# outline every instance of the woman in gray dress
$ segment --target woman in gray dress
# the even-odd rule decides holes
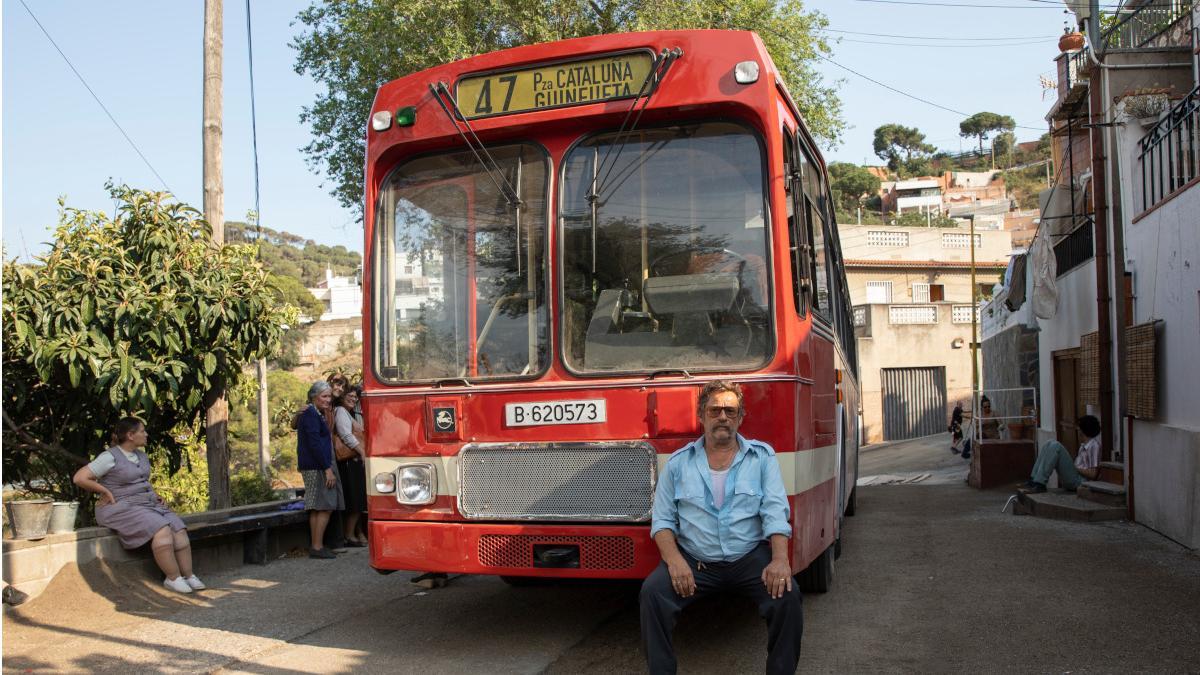
[[[156,562],[165,575],[164,586],[170,590],[182,593],[205,589],[205,584],[193,573],[190,543],[184,522],[167,507],[150,484],[150,461],[142,450],[149,437],[142,421],[134,417],[125,417],[116,424],[112,437],[113,445],[74,475],[73,482],[82,489],[101,495],[95,510],[97,523],[116,531],[123,548],[133,549],[149,542]]]

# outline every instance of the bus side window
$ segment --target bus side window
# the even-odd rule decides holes
[[[810,278],[812,286],[811,302],[814,312],[831,322],[833,318],[830,306],[830,273],[828,253],[826,246],[829,224],[824,208],[823,189],[823,181],[816,163],[812,158],[807,148],[801,145],[800,150],[800,159],[803,183],[802,210],[806,216],[811,256]]]
[[[802,202],[802,190],[798,178],[800,174],[796,161],[795,136],[785,125],[783,129],[784,181],[786,200],[790,261],[792,272],[792,287],[795,312],[802,317],[806,314],[805,299],[806,278],[804,260],[805,242],[799,206]]]

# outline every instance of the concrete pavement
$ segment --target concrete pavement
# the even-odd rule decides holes
[[[961,483],[861,486],[856,517],[847,520],[843,552],[831,593],[807,596],[802,672],[1184,672],[1200,670],[1200,557],[1140,526],[1124,523],[1078,524],[1000,514],[1007,492],[976,492]],[[285,560],[206,577],[213,589],[191,596],[168,595],[153,583],[112,578],[102,567],[63,576],[41,597],[4,615],[3,652],[6,672],[89,671],[288,673],[296,672],[507,673],[621,673],[641,671],[635,584],[578,584],[513,589],[492,577],[459,577],[444,589],[426,592],[409,584],[405,573],[382,577],[367,569],[365,551],[353,550],[336,561]],[[675,631],[682,673],[760,672],[765,658],[766,629],[752,607],[736,599],[720,599],[692,606]],[[897,444],[863,453],[862,470],[936,470],[937,438],[919,443]]]

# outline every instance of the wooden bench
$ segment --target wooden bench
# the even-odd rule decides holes
[[[184,517],[190,538],[196,540],[242,534],[243,542],[243,563],[265,565],[268,561],[268,537],[270,529],[308,522],[308,513],[303,510],[282,510],[278,507],[273,510],[231,514],[226,517],[212,519],[213,513],[203,513]]]

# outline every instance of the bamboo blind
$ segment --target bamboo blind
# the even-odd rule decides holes
[[[1139,419],[1149,420],[1156,418],[1156,390],[1157,386],[1156,367],[1156,341],[1155,326],[1157,322],[1149,322],[1126,328],[1126,370],[1128,381],[1128,392],[1127,410],[1129,415]]]
[[[1079,375],[1080,387],[1079,392],[1080,402],[1086,405],[1099,406],[1099,352],[1098,331],[1081,336],[1081,341],[1079,367]]]

